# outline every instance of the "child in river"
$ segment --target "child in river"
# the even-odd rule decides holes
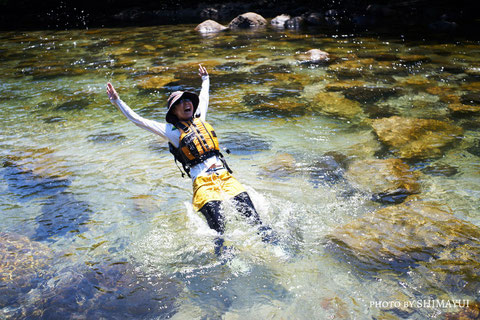
[[[219,147],[216,133],[213,129],[205,120],[208,108],[209,98],[209,76],[207,70],[200,64],[198,73],[202,80],[201,92],[199,96],[194,93],[181,91],[173,92],[167,100],[166,124],[144,118],[135,113],[126,103],[122,101],[111,83],[107,83],[107,93],[110,100],[128,119],[138,126],[155,134],[167,140],[176,161],[181,163],[186,173],[191,177],[193,184],[193,206],[196,211],[200,211],[204,216],[210,228],[214,229],[220,235],[215,241],[215,249],[218,254],[223,244],[222,235],[225,229],[225,219],[221,202],[231,198],[236,208],[253,225],[257,226],[258,230],[264,241],[272,241],[273,232],[270,227],[263,224],[245,188],[231,175],[231,171],[221,153]]]

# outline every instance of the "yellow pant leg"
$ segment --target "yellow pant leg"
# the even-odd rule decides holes
[[[196,211],[199,211],[207,202],[215,200],[222,201],[234,197],[240,193],[246,191],[242,184],[235,179],[227,170],[223,170],[207,175],[198,176],[193,183],[193,206]]]

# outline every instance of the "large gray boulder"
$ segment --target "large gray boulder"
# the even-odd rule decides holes
[[[223,31],[227,29],[229,29],[228,28],[213,20],[206,20],[198,25],[195,29],[195,31],[197,31],[201,33],[215,33]]]
[[[260,15],[252,12],[248,12],[238,16],[231,21],[228,27],[232,29],[247,28],[255,28],[262,27],[266,26],[267,22],[265,18],[264,18]]]

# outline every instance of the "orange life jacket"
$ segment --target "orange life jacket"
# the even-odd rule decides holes
[[[189,172],[190,168],[200,163],[213,156],[218,156],[221,160],[227,170],[231,171],[228,167],[220,151],[218,140],[217,136],[212,126],[199,118],[194,118],[191,120],[178,122],[175,126],[181,133],[179,147],[175,148],[170,142],[169,145],[170,151],[174,156],[176,161],[179,161],[182,165],[186,173],[190,176]]]

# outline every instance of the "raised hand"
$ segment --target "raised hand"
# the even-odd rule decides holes
[[[199,75],[200,77],[207,76],[208,76],[208,73],[205,67],[203,67],[200,63],[199,66]]]
[[[112,84],[108,82],[107,85],[107,94],[110,100],[115,100],[119,99],[119,96]]]

